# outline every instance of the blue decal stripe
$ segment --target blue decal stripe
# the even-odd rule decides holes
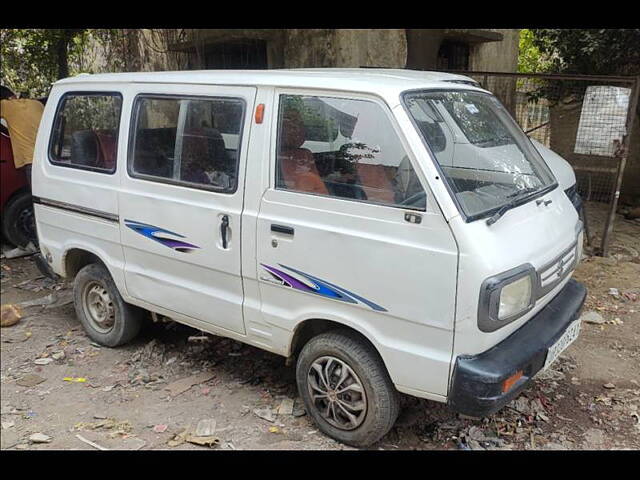
[[[343,288],[293,268],[280,264],[279,266],[303,277],[310,281],[315,286],[311,287],[283,271],[265,264],[261,264],[269,273],[284,282],[283,285],[289,287],[302,291],[319,295],[341,301],[354,304],[360,302],[377,311],[386,312],[386,309],[358,295]]]
[[[341,292],[350,297],[348,301],[352,303],[356,303],[353,299],[361,302],[367,305],[374,310],[384,312],[388,311],[384,308],[356,294],[336,285],[329,282],[297,270],[293,268],[280,264],[281,266],[306,277],[312,280],[323,284],[338,291],[338,295]]]
[[[280,266],[298,274],[306,278],[316,285],[316,287],[312,293],[316,293],[320,295],[332,298],[350,303],[357,303],[357,301],[352,298],[348,295],[344,295],[339,291],[334,289],[326,282],[322,280],[300,271],[284,265],[279,263]]]
[[[181,238],[185,238],[183,235],[158,227],[151,225],[126,219],[124,219],[125,225],[136,232],[165,246],[184,253],[187,253],[194,249],[198,249],[199,247],[195,245],[175,239],[158,236],[157,233],[172,235]]]

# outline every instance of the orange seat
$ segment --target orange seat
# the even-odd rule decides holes
[[[96,163],[98,167],[112,170],[116,168],[117,146],[117,137],[113,131],[103,130],[105,131],[94,130],[98,146],[97,159]]]
[[[284,114],[281,128],[278,157],[284,183],[288,189],[305,192],[323,194],[329,193],[316,168],[315,160],[311,151],[300,147],[305,142],[304,125],[300,114],[294,110],[290,110]]]
[[[388,177],[384,165],[377,165],[357,163],[357,172],[361,182],[361,187],[365,192],[368,199],[384,203],[395,204],[394,186]]]

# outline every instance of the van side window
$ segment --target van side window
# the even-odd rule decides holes
[[[50,160],[52,164],[109,173],[115,172],[117,155],[118,134],[122,102],[121,94],[111,93],[70,93],[64,95],[60,102],[54,121],[50,147]]]
[[[276,166],[276,188],[409,208],[425,209],[425,196],[424,191],[407,155],[386,114],[379,105],[370,101],[316,96],[281,95],[280,100]]]
[[[130,158],[130,172],[131,176],[179,184],[231,193],[236,190],[240,141],[245,103],[239,99],[167,97],[145,96],[137,99],[134,109],[135,114],[132,147]]]

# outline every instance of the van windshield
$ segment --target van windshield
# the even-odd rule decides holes
[[[520,205],[540,193],[555,188],[556,182],[550,170],[522,131],[494,95],[468,90],[451,91],[436,91],[410,92],[404,96],[404,102],[418,129],[433,153],[457,202],[469,221],[489,215],[516,199]]]

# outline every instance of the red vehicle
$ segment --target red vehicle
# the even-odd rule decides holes
[[[36,239],[35,222],[31,193],[24,170],[15,168],[10,138],[3,127],[0,136],[0,209],[2,221],[2,234],[5,239],[16,246],[24,247],[31,241],[35,243]]]

